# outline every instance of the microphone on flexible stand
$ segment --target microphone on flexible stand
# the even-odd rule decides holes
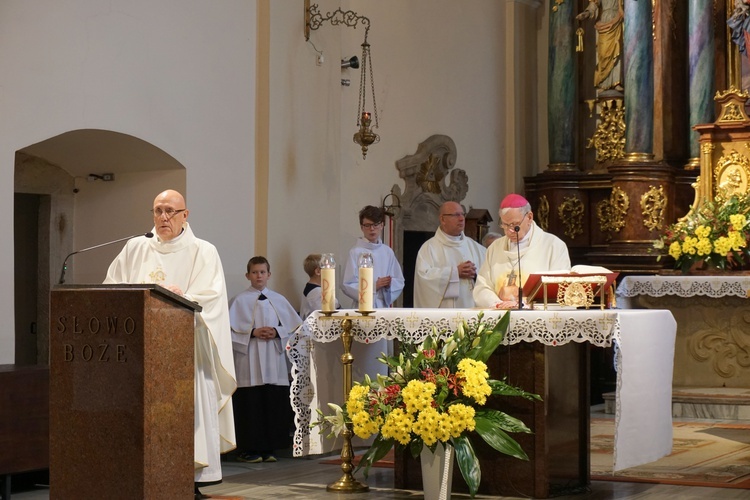
[[[521,267],[520,258],[521,260],[520,251],[520,240],[518,240],[518,234],[520,230],[520,226],[514,226],[514,231],[517,237],[518,264],[518,308],[519,310],[523,308],[522,296],[523,296],[521,277]]]
[[[69,258],[74,255],[80,253],[95,249],[106,246],[116,243],[132,239],[137,237],[144,236],[147,238],[151,238],[155,235],[151,231],[144,234],[141,233],[100,244],[90,247],[75,251],[67,255],[63,263],[60,278],[58,284],[64,284],[65,273],[67,269],[66,265]]]

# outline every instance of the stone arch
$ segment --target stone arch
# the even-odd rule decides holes
[[[140,191],[150,198],[161,189],[171,186],[184,192],[186,183],[186,168],[169,154],[145,140],[123,133],[97,129],[81,129],[67,132],[18,149],[15,156],[14,180],[15,206],[14,216],[15,270],[15,316],[16,364],[47,364],[49,332],[49,291],[59,280],[62,263],[67,255],[75,250],[138,232],[143,225],[143,219],[132,217],[132,210],[127,205],[134,204]],[[102,281],[101,261],[111,260],[110,253],[119,251],[120,246],[114,245],[105,252],[92,252],[80,266],[81,270],[92,268],[92,273],[76,273],[75,260],[70,263],[65,283],[76,283],[77,274],[83,276],[82,281],[92,283]],[[113,181],[104,181],[104,174],[112,174]]]

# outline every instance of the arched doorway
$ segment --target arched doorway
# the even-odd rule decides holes
[[[83,129],[68,132],[22,148],[16,152],[14,185],[15,299],[15,364],[48,364],[49,316],[49,291],[60,280],[61,266],[66,256],[73,251],[151,229],[151,218],[147,210],[155,194],[164,189],[173,188],[185,192],[187,170],[176,159],[147,141],[123,133],[94,129]],[[109,263],[123,245],[114,245],[79,255],[69,261],[65,283],[101,283]]]

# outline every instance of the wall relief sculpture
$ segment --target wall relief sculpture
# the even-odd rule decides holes
[[[450,137],[443,135],[433,135],[418,145],[416,152],[397,161],[396,165],[400,177],[406,182],[403,193],[398,185],[393,186],[391,193],[399,198],[401,209],[397,218],[400,231],[435,231],[439,223],[438,218],[440,205],[446,201],[462,202],[468,192],[468,176],[464,170],[454,168],[457,156],[456,144]]]
[[[433,236],[439,225],[439,208],[445,201],[454,201],[460,203],[468,194],[468,176],[464,170],[455,168],[457,153],[455,142],[447,135],[433,135],[419,144],[415,153],[404,157],[396,162],[399,175],[405,184],[403,193],[399,185],[394,185],[389,196],[390,203],[399,205],[399,210],[390,210],[393,214],[392,248],[402,265],[406,281],[404,292],[397,303],[398,307],[412,307],[413,280],[417,253],[423,242]],[[470,207],[463,207],[467,214]]]

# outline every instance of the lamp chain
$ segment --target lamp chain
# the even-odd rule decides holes
[[[372,95],[374,119],[374,128],[378,128],[378,114],[375,95],[375,90],[373,74],[373,67],[371,58],[371,54],[369,48],[369,43],[368,46],[368,54],[369,64],[370,82]]]
[[[369,52],[369,44],[365,41],[362,45],[363,50],[362,54],[361,73],[358,102],[357,123],[358,128],[361,124],[361,116],[366,104],[366,94],[365,92],[367,75],[366,72],[368,66]]]

